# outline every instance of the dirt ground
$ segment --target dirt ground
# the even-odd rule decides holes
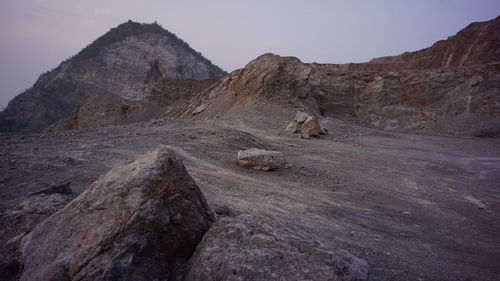
[[[156,148],[169,148],[180,156],[212,207],[225,205],[238,214],[250,214],[282,232],[287,232],[330,249],[344,249],[369,263],[369,280],[500,280],[500,139],[462,138],[387,132],[358,127],[350,127],[348,135],[339,136],[332,127],[330,136],[307,140],[282,133],[278,127],[287,125],[276,122],[276,126],[247,126],[244,122],[228,121],[184,121],[163,119],[153,124],[148,123],[45,134],[0,134],[0,194],[3,228],[0,232],[1,245],[27,228],[21,222],[16,226],[8,217],[9,210],[16,209],[29,193],[57,183],[70,181],[72,190],[80,193],[101,174],[125,160]],[[247,149],[253,147],[282,151],[288,164],[285,168],[270,172],[246,170],[235,165],[234,160],[238,150]],[[12,255],[6,247],[2,245],[0,256]],[[325,121],[332,126],[339,123],[334,119]]]

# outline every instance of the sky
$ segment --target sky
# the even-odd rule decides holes
[[[471,22],[490,20],[500,15],[500,0],[337,0],[197,0],[145,0],[139,1],[117,0],[0,0],[0,109],[4,108],[10,99],[25,89],[31,87],[41,73],[54,68],[65,59],[75,54],[111,28],[130,19],[137,22],[150,23],[156,21],[169,31],[173,32],[214,63],[229,72],[242,67],[261,54],[270,52],[285,56],[296,56],[304,62],[337,63],[364,62],[376,57],[399,54],[406,51],[414,51],[430,46],[436,41],[453,35]]]

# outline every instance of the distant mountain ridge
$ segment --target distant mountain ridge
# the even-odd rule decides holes
[[[224,71],[212,63],[174,34],[164,29],[157,24],[142,24],[130,21],[118,26],[97,39],[73,57],[63,62],[53,70],[43,74],[39,78],[31,88],[14,98],[0,115],[0,131],[40,131],[57,121],[67,117],[84,99],[90,95],[112,94],[127,100],[136,101],[144,100],[159,81],[165,78],[194,79],[198,80],[225,75]]]
[[[375,64],[403,64],[405,69],[430,69],[452,67],[458,67],[482,64],[500,61],[500,15],[496,18],[489,21],[472,23],[454,35],[445,40],[438,41],[430,47],[414,52],[406,52],[400,55],[383,57],[373,59],[368,63]]]
[[[4,112],[0,113],[0,130],[14,130],[37,131],[51,126],[47,130],[79,129],[147,121],[159,117],[190,119],[218,118],[222,116],[240,117],[243,111],[254,111],[257,119],[267,109],[278,123],[277,113],[286,120],[299,109],[313,114],[346,118],[383,129],[428,133],[441,133],[459,135],[500,136],[500,68],[500,16],[492,20],[471,24],[446,40],[438,41],[431,47],[415,52],[408,52],[398,56],[378,58],[366,63],[336,64],[303,63],[295,57],[282,57],[272,54],[265,54],[227,75],[183,41],[156,24],[125,23],[111,30],[54,70],[41,76],[33,88],[15,98]]]

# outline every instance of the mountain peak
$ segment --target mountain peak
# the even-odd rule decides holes
[[[77,105],[90,95],[113,94],[126,100],[135,101],[142,100],[148,97],[155,85],[164,78],[175,78],[200,80],[227,74],[201,54],[190,47],[187,43],[156,23],[146,24],[134,22],[130,20],[113,28],[80,51],[79,53],[60,64],[57,68],[40,76],[32,88],[13,99],[0,117],[0,124],[3,130],[9,131],[14,130],[39,131],[51,124],[69,115]]]

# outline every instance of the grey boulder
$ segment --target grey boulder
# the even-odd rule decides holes
[[[336,251],[320,248],[312,241],[303,240],[294,235],[290,235],[248,215],[242,215],[235,218],[225,217],[218,217],[217,221],[206,234],[190,261],[189,270],[185,281],[196,281],[200,280],[213,281],[219,280],[234,281],[246,280],[251,281],[276,280],[340,280],[344,281],[367,280],[368,266],[366,262],[342,250]]]
[[[321,134],[322,130],[318,120],[316,117],[310,116],[302,124],[300,129],[301,137],[306,138],[306,139],[312,137],[317,137]]]
[[[320,135],[324,135],[328,134],[328,129],[320,123],[318,118],[301,111],[297,111],[296,115],[293,121],[289,123],[286,129],[285,127],[285,132],[288,133],[300,134],[300,137],[307,139],[314,137],[319,137]]]
[[[282,153],[277,151],[271,151],[262,149],[252,148],[244,151],[239,151],[237,156],[236,163],[240,166],[246,168],[257,170],[262,170],[267,171],[277,169],[283,165],[284,161],[284,157]]]
[[[168,152],[162,151],[153,151],[128,161],[114,168],[94,182],[87,190],[70,203],[37,226],[23,238],[21,245],[22,258],[24,269],[20,281],[42,280],[176,280],[181,278],[186,263],[214,219],[204,197],[182,163]]]

